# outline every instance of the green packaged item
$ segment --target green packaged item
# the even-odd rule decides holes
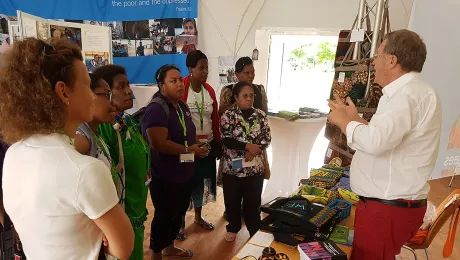
[[[345,226],[336,225],[333,230],[331,235],[329,239],[338,244],[340,244],[347,245],[348,243],[349,232],[349,228]]]

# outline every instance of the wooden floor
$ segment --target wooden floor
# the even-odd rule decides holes
[[[221,189],[218,190],[217,202],[206,205],[203,210],[203,215],[216,226],[215,230],[211,232],[207,231],[193,223],[194,213],[191,211],[187,213],[186,224],[186,228],[188,235],[186,241],[177,243],[178,246],[190,249],[194,252],[193,260],[230,260],[247,241],[250,236],[244,228],[239,233],[235,242],[229,243],[224,240],[226,222],[222,216],[224,209],[224,204]],[[429,181],[431,188],[428,199],[437,206],[455,189],[460,189],[460,175],[454,181],[451,188],[447,187],[451,177]],[[429,252],[430,259],[435,260],[444,259],[442,256],[442,251],[447,235],[447,231],[449,223],[446,223],[432,243]],[[149,217],[146,223],[145,240],[144,242],[145,254],[144,260],[150,260],[149,246],[150,230],[150,223],[153,217],[153,207],[149,197],[148,202]],[[458,229],[453,253],[449,259],[452,260],[460,260],[460,229]],[[411,253],[403,249],[402,254],[402,259],[414,259]],[[424,252],[420,251],[418,254],[418,259],[426,259]]]

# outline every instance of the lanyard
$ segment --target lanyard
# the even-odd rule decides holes
[[[185,139],[184,144],[187,149],[188,149],[187,132],[187,128],[186,126],[184,114],[180,105],[179,103],[178,105],[179,111],[176,110],[177,113],[179,118],[180,124],[182,125],[184,138]],[[179,112],[180,110],[180,114]]]
[[[102,137],[95,132],[87,125],[87,126],[91,131],[95,139],[97,144],[102,151],[102,152],[107,159],[111,165],[111,172],[112,176],[116,176],[118,175],[116,169],[115,163],[113,159],[111,157],[108,146],[105,142]]]
[[[203,121],[204,113],[204,89],[202,84],[201,87],[201,110],[194,92],[193,94],[195,101],[195,105],[199,113],[200,117],[200,128],[203,132],[204,123]],[[189,91],[193,91],[194,90],[189,90]],[[189,88],[191,89],[191,87]]]
[[[258,119],[255,120],[254,123],[251,128],[250,128],[248,123],[245,120],[243,116],[241,117],[241,121],[243,125],[245,128],[248,139],[251,132],[252,131],[253,131],[258,124]],[[249,142],[252,144],[252,141]]]
[[[125,188],[125,181],[122,175],[123,173],[117,171],[117,166],[116,168],[115,162],[112,158],[109,151],[109,147],[108,146],[100,135],[95,132],[87,125],[87,126],[91,131],[95,139],[97,144],[109,162],[111,167],[110,167],[112,178],[116,187],[117,187],[117,191],[119,198],[119,204],[123,204],[125,195],[124,196]]]

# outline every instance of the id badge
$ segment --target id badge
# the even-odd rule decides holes
[[[188,153],[184,154],[180,154],[180,163],[193,163],[195,158],[194,153]]]
[[[150,172],[149,170],[145,178],[145,186],[148,186],[149,184],[152,180],[151,170]]]
[[[237,159],[232,159],[232,169],[242,169],[243,167],[243,158],[235,158]]]

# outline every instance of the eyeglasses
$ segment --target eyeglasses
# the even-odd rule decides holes
[[[108,92],[104,93],[93,93],[98,96],[103,96],[107,97],[109,101],[112,101],[112,92]]]

